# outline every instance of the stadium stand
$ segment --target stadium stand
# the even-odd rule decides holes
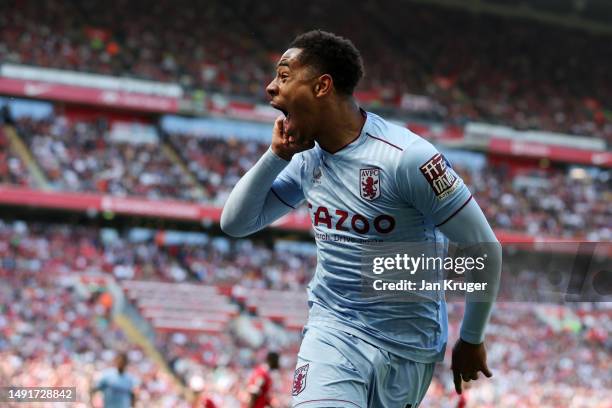
[[[269,320],[280,323],[289,330],[296,330],[300,331],[306,323],[307,319],[307,309],[303,306],[308,303],[305,291],[283,291],[263,289],[245,290],[241,287],[234,287],[233,295],[236,300],[243,302],[249,311]]]
[[[47,269],[42,272],[39,268],[45,257],[45,251],[66,250],[71,241],[63,240],[59,246],[57,240],[54,245],[46,239],[19,231],[21,227],[8,227],[3,224],[0,228],[0,251],[1,255],[0,274],[3,284],[0,290],[0,377],[1,383],[33,387],[39,386],[76,387],[78,407],[89,406],[88,391],[93,385],[99,372],[110,365],[117,350],[128,352],[130,359],[129,371],[140,380],[138,395],[141,406],[162,407],[168,406],[187,407],[171,377],[154,363],[137,347],[128,342],[123,332],[112,322],[109,309],[100,292],[94,292],[79,284],[78,274],[66,260],[55,262],[56,270]],[[57,403],[43,403],[37,406],[57,406]]]
[[[607,403],[604,389],[609,386],[604,373],[610,369],[610,363],[601,361],[608,353],[606,344],[609,340],[609,332],[601,337],[593,336],[591,331],[593,327],[601,328],[610,327],[609,309],[603,304],[584,304],[571,307],[524,304],[511,302],[500,304],[493,315],[490,329],[491,347],[487,350],[489,361],[498,368],[488,385],[468,384],[466,395],[468,406],[487,407],[548,406],[605,407]],[[450,371],[450,355],[446,356],[444,367],[438,367],[435,379],[423,403],[424,406],[441,407],[453,406],[458,399],[449,383],[441,379],[440,374]],[[550,316],[562,315],[569,321],[569,316],[576,316],[572,323],[560,329],[556,329],[544,322],[540,316]],[[449,308],[450,332],[458,333],[460,321],[456,317],[461,314],[462,304],[456,303]],[[544,314],[533,313],[539,310]]]
[[[470,171],[460,166],[455,166],[466,182],[484,210],[491,225],[497,228],[506,228],[524,231],[531,235],[545,235],[568,238],[573,237],[596,241],[610,240],[612,236],[611,211],[609,204],[612,199],[610,187],[610,172],[599,172],[592,176],[577,177],[573,172],[567,170],[551,168],[545,170],[539,169],[524,170],[513,174],[507,166],[488,166],[486,173]]]
[[[610,117],[612,86],[607,71],[611,58],[608,36],[526,21],[518,21],[411,3],[402,7],[398,1],[381,4],[366,2],[357,5],[347,0],[337,1],[332,5],[320,0],[310,2],[297,13],[287,4],[271,7],[243,0],[232,6],[222,2],[208,2],[204,5],[161,3],[142,11],[145,3],[120,1],[109,3],[83,3],[77,8],[58,2],[12,1],[4,2],[0,13],[0,60],[14,63],[174,82],[193,92],[217,92],[265,100],[264,86],[271,78],[275,58],[296,33],[312,27],[330,28],[353,39],[364,52],[368,74],[360,90],[375,104],[397,106],[404,93],[427,96],[430,100],[425,116],[436,120],[457,123],[476,121],[507,124],[520,129],[536,129],[598,137],[610,141],[612,130]],[[279,21],[275,17],[280,13],[286,16]]]
[[[196,138],[191,135],[175,134],[170,133],[168,138],[188,167],[196,176],[198,181],[202,185],[208,199],[213,203],[220,205],[224,203],[232,188],[239,179],[256,161],[267,149],[268,145],[254,141],[245,143],[235,139],[219,138]]]
[[[104,307],[99,296],[72,283],[71,277],[93,272],[114,273],[103,266],[112,254],[98,236],[108,234],[98,228],[15,222],[0,224],[0,270],[3,281],[10,283],[0,288],[3,312],[0,321],[0,353],[6,356],[0,365],[2,376],[33,384],[54,377],[54,384],[76,384],[85,387],[96,369],[110,360],[113,351],[126,341],[122,333],[110,322],[108,307]],[[203,287],[194,276],[181,283],[161,282],[166,274],[138,254],[144,247],[128,243],[138,234],[125,233],[119,242],[124,259],[133,259],[136,271],[153,267],[153,273],[138,280],[118,277],[129,301],[156,327],[156,344],[177,376],[187,385],[195,378],[205,379],[211,394],[224,401],[223,407],[236,407],[242,397],[241,387],[250,367],[262,359],[263,344],[282,351],[281,371],[275,374],[277,400],[282,404],[288,396],[289,382],[306,310],[304,283],[293,291],[271,290],[275,282],[260,275],[254,289],[235,284],[227,287],[223,262],[213,257],[210,284]],[[560,406],[569,400],[575,406],[604,407],[598,404],[612,385],[609,378],[610,361],[606,356],[612,322],[607,304],[579,303],[571,305],[509,303],[501,303],[495,311],[489,333],[491,338],[490,363],[497,373],[490,383],[479,383],[469,388],[467,399],[476,406],[515,407],[521,404],[527,407]],[[157,401],[161,404],[179,404],[180,394],[161,370],[157,368],[137,349],[133,349],[135,375],[142,379],[141,394],[144,401]],[[427,406],[444,408],[458,399],[453,390],[448,360],[436,370],[436,378],[427,399]],[[463,303],[452,302],[448,305],[452,336],[457,333]],[[244,270],[259,267],[257,259],[268,251],[251,242],[253,262],[241,265]],[[168,253],[161,245],[154,244],[147,253]],[[199,318],[209,326],[216,322],[224,326],[194,327]],[[308,264],[315,261],[305,256],[293,260]],[[26,381],[27,372],[37,373]],[[218,271],[221,283],[215,280]]]
[[[94,121],[77,121],[71,122],[61,116],[54,116],[46,120],[18,119],[17,128],[44,172],[51,188],[68,191],[98,191],[120,196],[131,194],[151,198],[172,197],[176,199],[193,200],[198,199],[198,191],[180,166],[173,162],[165,153],[154,130],[150,130],[151,139],[139,140],[131,133],[128,140],[114,138],[116,126],[109,124],[103,117]]]
[[[10,142],[2,126],[0,128],[0,183],[3,183],[19,185],[29,185],[34,183],[29,177],[29,174],[23,162],[18,155],[14,154],[10,148]]]
[[[113,140],[111,127],[102,115],[96,122],[70,121],[60,115],[41,120],[24,117],[17,120],[18,133],[29,147],[46,177],[51,188],[62,191],[96,192],[122,196],[133,195],[153,199],[166,198],[205,202],[221,207],[235,183],[256,161],[269,146],[265,143],[218,137],[197,138],[192,135],[163,133],[167,142],[161,142],[158,133],[152,130],[153,142]],[[568,238],[585,238],[591,240],[610,240],[612,236],[612,208],[606,204],[612,200],[610,186],[612,179],[609,169],[576,175],[572,170],[555,165],[544,168],[513,168],[505,163],[490,163],[485,172],[458,161],[454,166],[477,198],[494,228],[526,232],[533,236],[544,235]],[[35,187],[33,179],[17,156],[13,155],[7,164],[7,183],[22,184],[29,181],[30,186]],[[170,145],[180,163],[173,161],[163,148],[164,144]],[[9,174],[19,174],[21,179],[11,178]]]
[[[218,294],[217,289],[209,286],[140,281],[124,281],[122,285],[127,293],[128,298],[138,307],[142,316],[150,320],[154,328],[159,331],[176,331],[214,333],[218,334],[224,331],[232,317],[238,316],[238,307],[234,304],[230,304],[228,297]]]
[[[203,393],[224,408],[243,408],[247,375],[272,349],[281,352],[281,369],[273,374],[275,408],[289,406],[292,375],[307,311],[306,287],[316,267],[316,249],[306,237],[305,228],[266,231],[266,236],[234,240],[221,235],[214,220],[232,187],[269,146],[232,116],[224,122],[225,132],[201,131],[201,122],[181,116],[195,132],[165,129],[165,113],[220,115],[217,105],[258,109],[266,101],[265,86],[274,76],[274,64],[294,35],[315,26],[350,37],[363,52],[367,73],[356,94],[362,106],[393,118],[436,143],[445,138],[454,169],[464,178],[494,228],[537,243],[549,239],[612,241],[612,177],[609,147],[612,142],[612,52],[610,36],[543,23],[402,1],[308,1],[296,12],[294,3],[236,2],[148,2],[124,0],[78,2],[9,0],[0,2],[0,82],[7,79],[6,66],[18,72],[30,66],[62,70],[55,73],[96,73],[117,81],[134,77],[178,86],[177,110],[159,108],[158,95],[120,106],[118,93],[98,93],[108,99],[84,102],[49,96],[34,86],[15,93],[0,90],[4,94],[29,99],[14,116],[15,98],[0,98],[0,188],[14,188],[0,209],[0,383],[30,386],[77,386],[79,407],[89,406],[87,391],[118,350],[129,351],[131,373],[139,379],[137,407],[192,407],[187,389]],[[573,302],[563,304],[550,279],[535,268],[526,270],[505,264],[517,285],[503,290],[488,329],[489,365],[496,375],[489,381],[467,385],[466,407],[610,408],[612,310],[609,303]],[[475,148],[466,137],[474,122],[508,126],[518,131],[539,130],[539,152],[529,152],[533,144],[516,147],[513,138],[506,156],[488,145]],[[461,406],[453,388],[449,349],[444,363],[438,366],[423,406],[437,408]],[[79,194],[49,197],[58,212],[15,200],[28,192],[83,193],[98,197],[101,204],[78,215],[64,204]],[[164,225],[171,218],[142,213],[144,207],[172,207],[171,216],[197,204],[206,207],[205,217],[198,211],[178,231]],[[464,305],[449,300],[449,339],[457,338]],[[516,286],[524,293],[546,292],[540,302],[520,303],[514,299]],[[132,314],[127,328],[112,312],[122,301]],[[108,203],[120,197],[140,199],[123,203],[130,210],[122,213]],[[540,266],[549,259],[536,252],[524,256]],[[154,352],[130,337],[137,330]],[[34,110],[32,99],[53,100]],[[310,227],[306,207],[296,212]],[[458,140],[469,152],[450,149]],[[565,146],[561,159],[549,151]],[[106,280],[119,288],[111,297]],[[564,138],[549,131],[584,136]],[[250,111],[248,120],[264,120]]]

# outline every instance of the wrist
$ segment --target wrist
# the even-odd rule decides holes
[[[459,341],[463,344],[464,344],[468,346],[477,347],[481,346],[484,342],[483,341],[479,342],[468,341],[461,337],[459,337]]]

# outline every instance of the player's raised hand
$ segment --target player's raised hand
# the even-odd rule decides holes
[[[276,119],[273,127],[271,147],[273,152],[280,157],[289,161],[293,156],[293,155],[302,151],[310,149],[314,147],[314,139],[306,139],[302,137],[293,135],[289,135],[285,132],[284,119],[284,115],[279,115]]]
[[[458,394],[462,394],[462,380],[467,382],[478,379],[478,371],[482,372],[488,378],[493,376],[487,365],[486,349],[484,343],[478,344],[471,344],[459,339],[454,346],[452,353],[452,360],[451,369],[453,372],[453,378],[456,391]]]

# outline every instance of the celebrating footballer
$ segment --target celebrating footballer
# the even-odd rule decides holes
[[[275,76],[266,89],[272,106],[283,113],[274,123],[270,148],[236,185],[225,204],[220,226],[230,236],[243,237],[260,230],[302,204],[308,205],[317,245],[318,266],[308,287],[309,318],[303,334],[292,390],[293,407],[414,408],[420,404],[432,379],[435,364],[443,359],[448,339],[446,302],[443,298],[414,302],[390,302],[363,295],[361,263],[364,246],[371,242],[420,243],[443,249],[451,242],[466,244],[498,242],[476,200],[445,157],[421,137],[359,107],[352,95],[364,73],[361,55],[351,41],[327,32],[317,30],[298,35],[277,63]],[[487,364],[484,333],[495,299],[475,301],[466,296],[464,319],[452,353],[452,369],[456,391],[461,394],[463,381],[478,380],[479,374],[492,377]],[[502,255],[493,253],[488,259],[489,267],[482,280],[494,289],[499,283]]]

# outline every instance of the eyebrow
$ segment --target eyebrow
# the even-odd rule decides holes
[[[283,66],[289,67],[289,62],[287,60],[283,60],[281,61],[277,64],[277,68]]]

